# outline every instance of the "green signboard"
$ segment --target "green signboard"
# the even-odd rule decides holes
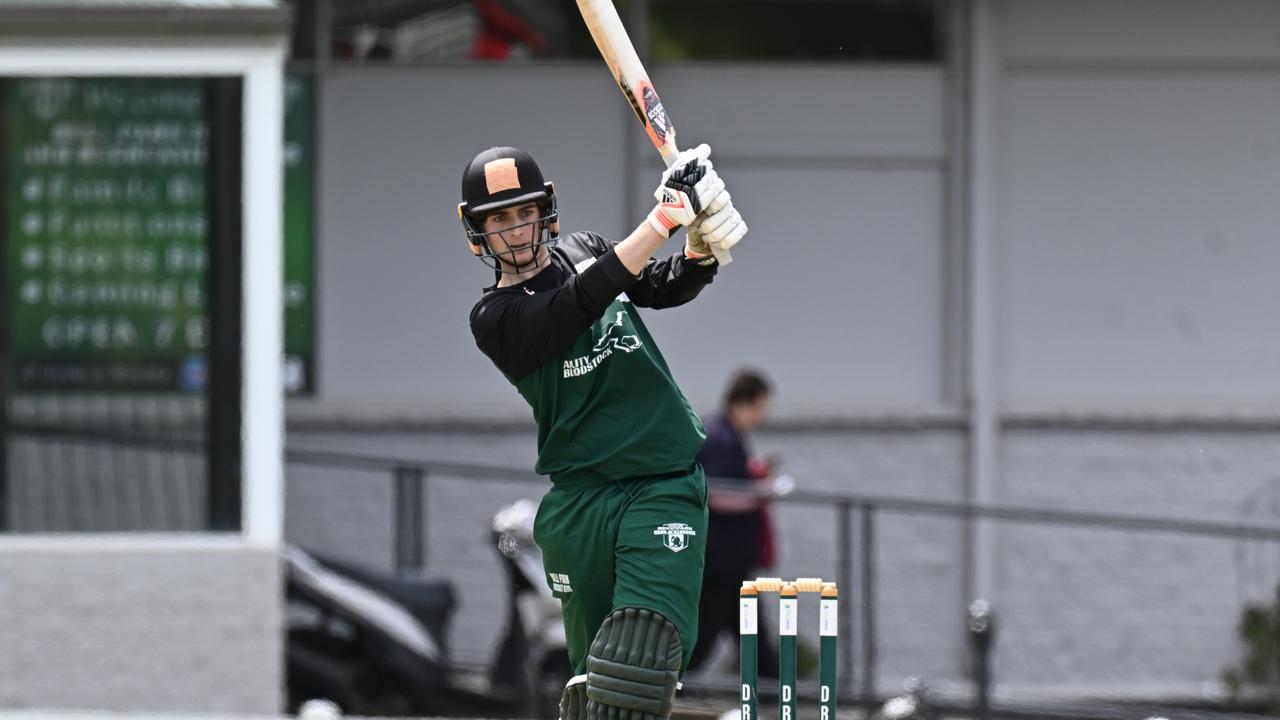
[[[208,133],[206,83],[197,79],[143,78],[31,78],[4,82],[5,257],[11,381],[15,390],[66,389],[197,391],[204,389],[207,343]],[[288,83],[286,158],[286,383],[291,392],[310,389],[313,336],[311,167],[313,150],[310,80],[292,77]]]
[[[312,291],[314,275],[314,215],[313,188],[315,148],[313,109],[315,105],[313,79],[309,76],[291,75],[286,78],[285,116],[284,269],[284,347],[285,355],[284,382],[287,392],[300,392],[314,390],[314,307]]]

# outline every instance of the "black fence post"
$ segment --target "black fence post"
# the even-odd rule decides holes
[[[206,526],[213,531],[239,531],[242,526],[243,475],[242,471],[243,309],[243,250],[242,165],[243,81],[239,78],[215,78],[208,81],[207,99],[209,126],[208,165],[208,272],[207,277],[209,340],[207,348],[206,420],[208,505]]]
[[[969,604],[967,628],[973,653],[974,666],[975,716],[976,720],[990,720],[991,715],[990,702],[990,687],[991,681],[990,656],[995,634],[995,619],[987,602],[980,599]]]
[[[395,566],[397,573],[425,570],[425,510],[424,506],[426,470],[421,466],[400,465],[393,469],[395,486],[393,511],[395,518]]]
[[[861,544],[860,553],[861,560],[862,616],[862,693],[865,699],[875,700],[876,695],[876,646],[875,605],[876,601],[875,576],[874,503],[864,500],[860,505]]]
[[[855,594],[852,579],[852,553],[853,541],[852,518],[853,513],[852,504],[849,500],[841,500],[837,505],[838,518],[837,522],[839,542],[837,576],[838,589],[844,596],[838,607],[839,634],[844,638],[840,645],[838,685],[837,696],[845,696],[853,692],[855,665],[853,645],[855,638],[853,615],[853,604],[856,598],[864,597],[865,590],[860,589]]]

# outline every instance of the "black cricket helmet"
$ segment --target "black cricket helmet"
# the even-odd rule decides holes
[[[462,181],[462,201],[457,208],[473,254],[481,258],[486,265],[501,272],[513,272],[503,269],[499,262],[500,253],[493,253],[489,238],[493,235],[535,223],[534,258],[528,267],[536,267],[544,254],[539,252],[542,246],[553,246],[559,239],[558,211],[553,183],[545,181],[539,167],[528,153],[513,147],[490,147],[479,154],[466,166]],[[541,209],[539,219],[501,231],[484,233],[482,226],[483,216],[496,211],[533,202]],[[527,268],[518,266],[514,272],[521,272]],[[513,252],[511,256],[510,265],[515,266]]]

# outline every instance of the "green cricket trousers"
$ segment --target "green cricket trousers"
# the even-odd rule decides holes
[[[661,614],[678,628],[684,651],[682,668],[687,665],[697,638],[698,605],[703,573],[707,525],[707,486],[701,466],[695,463],[685,472],[613,481],[597,479],[561,480],[542,498],[535,522],[534,537],[542,552],[548,583],[562,604],[569,657],[576,674],[585,674],[588,648],[605,618],[614,610],[626,607],[646,608]]]

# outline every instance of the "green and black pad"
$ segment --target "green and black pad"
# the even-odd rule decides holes
[[[590,648],[587,660],[587,694],[586,717],[591,720],[664,720],[670,716],[681,669],[683,652],[679,630],[659,613],[643,608],[620,608],[605,619]]]

